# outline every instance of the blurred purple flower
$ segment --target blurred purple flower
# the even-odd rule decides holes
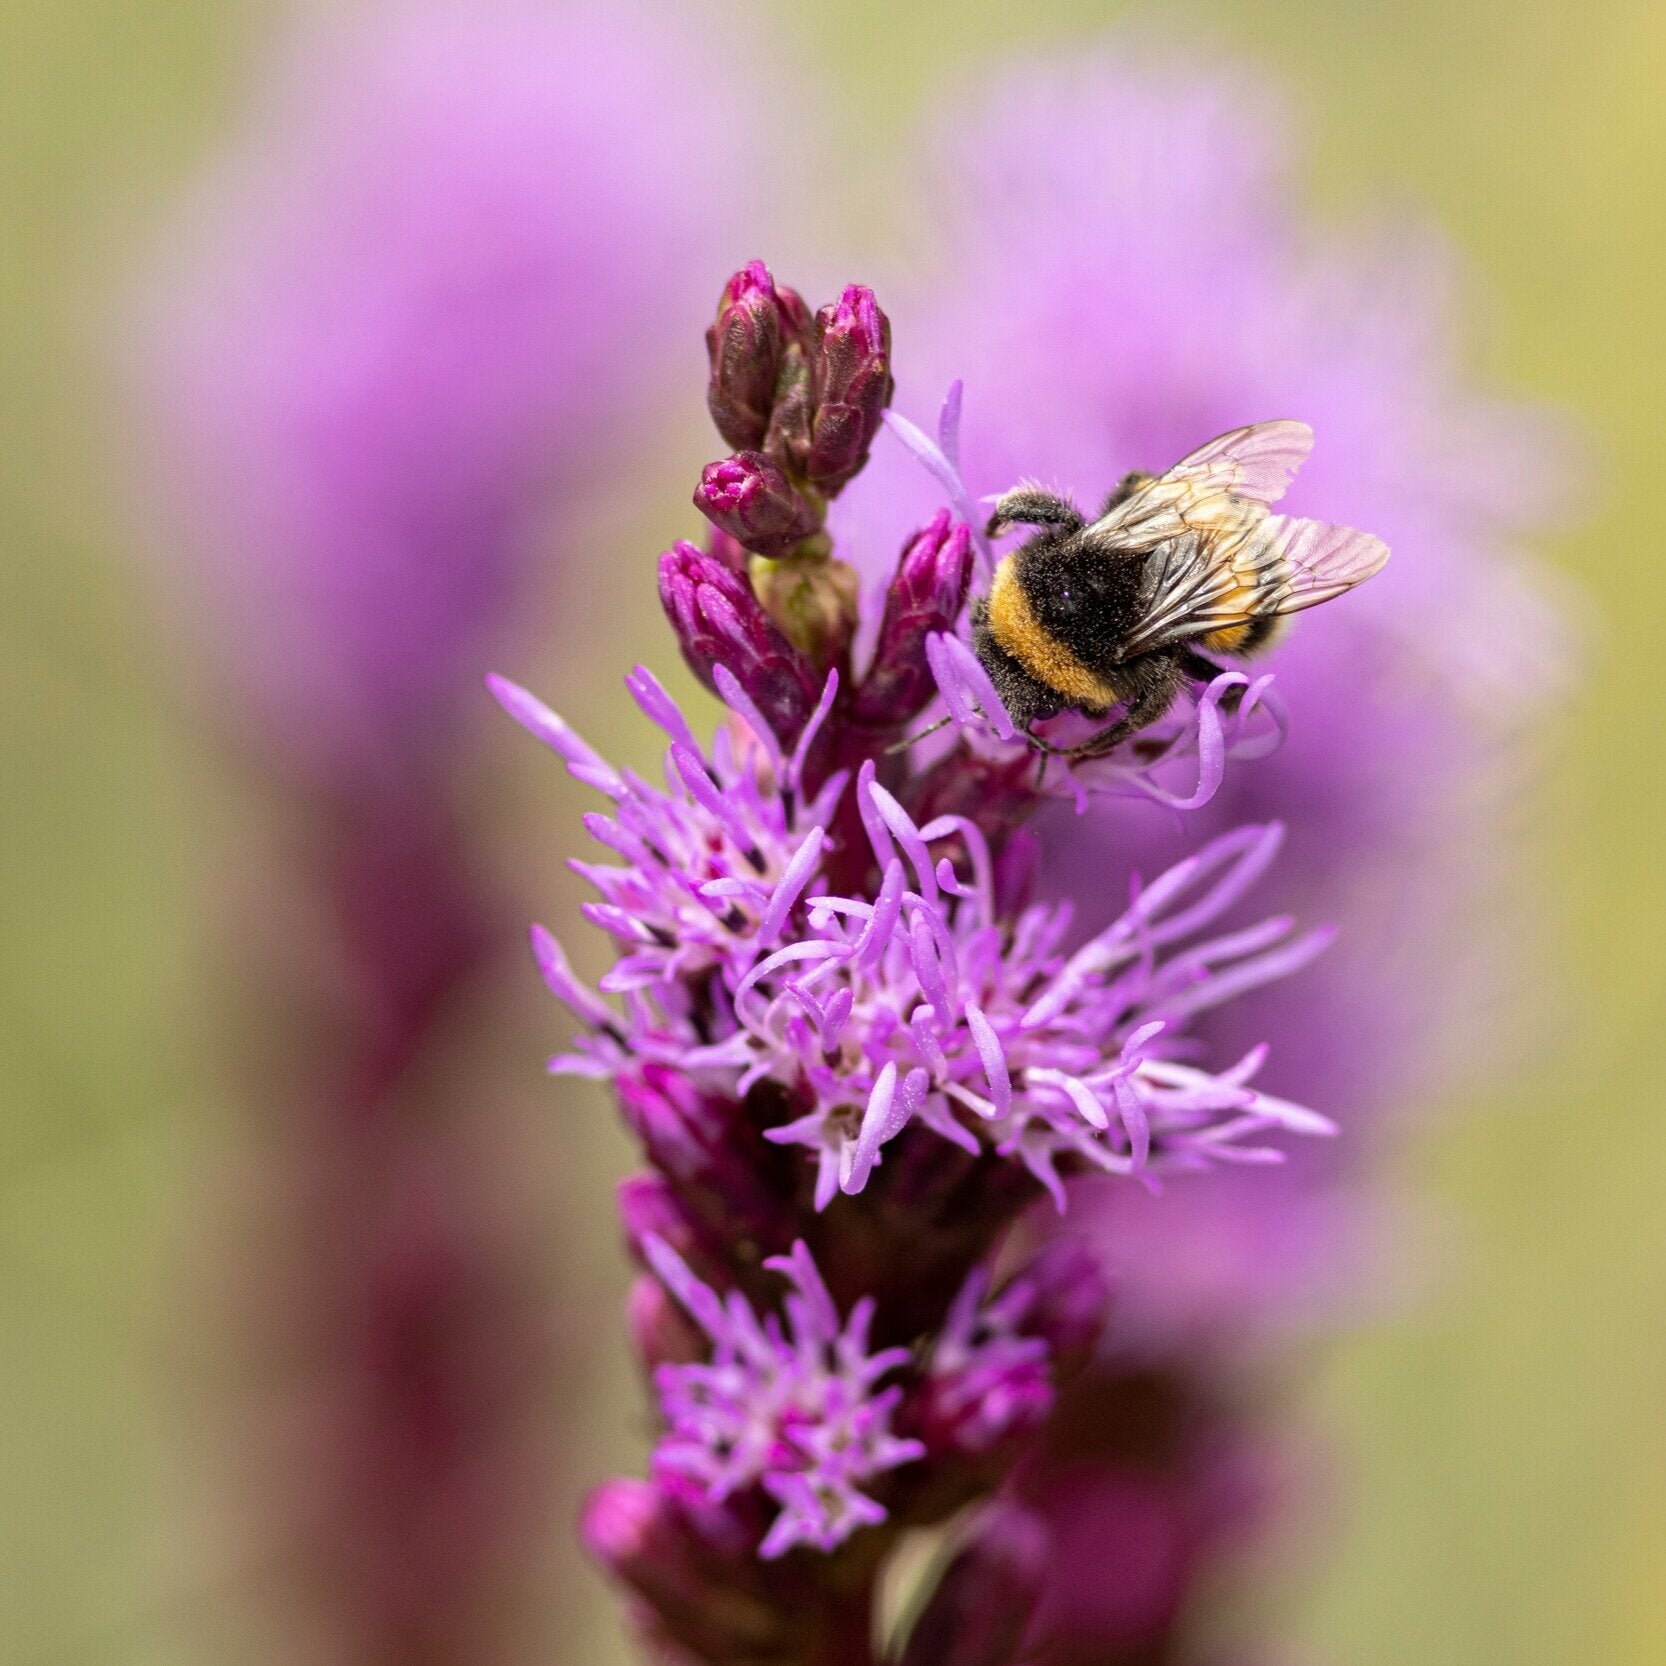
[[[1183,838],[1276,816],[1290,827],[1289,849],[1265,895],[1284,913],[1321,911],[1341,928],[1323,978],[1249,991],[1194,1026],[1224,1056],[1266,1038],[1287,1092],[1336,1116],[1348,1139],[1303,1143],[1280,1172],[1171,1183],[1161,1197],[1090,1182],[1073,1189],[1070,1231],[1085,1233],[1118,1293],[1102,1365],[1071,1386],[1019,1491],[1055,1534],[1053,1570],[1030,1652],[1038,1666],[1171,1656],[1210,1572],[1255,1513],[1227,1502],[1215,1479],[1252,1465],[1257,1422],[1231,1365],[1360,1293],[1380,1203],[1360,1184],[1377,1148],[1372,1125],[1412,1109],[1476,1041],[1479,1008],[1500,1005],[1499,978],[1467,929],[1494,874],[1503,782],[1570,676],[1563,608],[1523,551],[1566,502],[1571,438],[1558,419],[1475,390],[1457,340],[1457,262],[1434,229],[1419,222],[1318,230],[1301,204],[1279,89],[1233,61],[1170,51],[1129,33],[1096,51],[1006,63],[987,83],[961,88],[937,135],[944,162],[931,184],[942,261],[894,305],[917,400],[955,374],[976,390],[965,424],[961,502],[1037,473],[1092,502],[1126,471],[1164,467],[1203,435],[1286,414],[1311,422],[1321,440],[1288,501],[1290,510],[1371,528],[1395,549],[1390,567],[1320,626],[1301,623],[1270,660],[1289,721],[1289,743],[1253,767],[1234,770],[1184,827],[1127,798],[1096,797],[1083,817],[1059,806],[1038,819],[1040,892],[1079,902],[1078,931],[1091,934],[1116,912],[1127,872],[1160,870]],[[883,550],[883,527],[939,502],[901,447],[884,448],[832,519],[847,548]],[[905,445],[929,462],[918,429],[894,420]]]
[[[259,704],[284,750],[331,767],[360,767],[394,750],[441,745],[512,619],[511,607],[540,557],[548,561],[609,488],[608,444],[657,421],[656,396],[698,326],[691,286],[667,281],[707,256],[727,229],[702,185],[737,142],[738,111],[757,102],[727,90],[733,73],[698,13],[642,1],[558,8],[524,0],[376,0],[296,31],[261,97],[247,138],[223,159],[177,232],[148,310],[146,375],[160,413],[163,492],[197,550],[226,664]]]
[[[1321,986],[1261,990],[1206,1025],[1227,1050],[1266,1036],[1296,1097],[1324,1106],[1350,1129],[1417,1100],[1473,1033],[1478,954],[1452,931],[1491,876],[1481,857],[1500,804],[1488,787],[1569,678],[1569,649],[1554,600],[1522,551],[1565,499],[1570,435],[1548,413],[1481,394],[1468,384],[1455,340],[1456,263],[1435,230],[1419,222],[1317,231],[1300,203],[1279,89],[1235,61],[1170,53],[1130,35],[1091,53],[1002,64],[999,76],[958,96],[939,133],[947,164],[932,182],[944,263],[893,309],[907,330],[914,397],[958,374],[977,392],[964,425],[963,462],[971,493],[994,493],[1039,470],[1091,501],[1127,469],[1164,467],[1203,434],[1297,412],[1321,438],[1287,502],[1291,510],[1369,527],[1394,547],[1394,561],[1321,627],[1300,623],[1269,661],[1292,723],[1289,743],[1255,768],[1238,770],[1182,835],[1277,817],[1289,823],[1291,848],[1268,895],[1281,912],[1323,911],[1342,931]],[[1314,1202],[1314,1180],[1370,1159],[1369,1138],[1300,1154],[1274,1182],[1171,1189],[1160,1202],[1121,1198],[1104,1215],[1132,1319],[1161,1321],[1139,1294],[1148,1273],[1156,1302],[1196,1318],[1265,1308],[1274,1263],[1294,1290],[1315,1291],[1342,1230],[1362,1217]],[[1119,873],[1162,867],[1181,839],[1174,821],[1107,800],[1081,820],[1060,810],[1041,823],[1043,892],[1080,899],[1079,931],[1099,929],[1116,906]],[[881,525],[929,509],[933,495],[901,448],[884,446],[833,522],[851,548],[883,549]],[[1385,886],[1387,873],[1416,873],[1416,885]]]
[[[190,552],[197,653],[216,659],[249,755],[287,790],[285,856],[262,874],[263,914],[235,928],[238,964],[257,967],[266,1025],[252,1094],[274,1136],[260,1182],[287,1202],[271,1288],[246,1304],[262,1361],[293,1345],[308,1415],[283,1436],[282,1485],[246,1489],[241,1506],[280,1541],[270,1559],[292,1573],[306,1648],[344,1666],[496,1660],[513,1644],[503,1615],[551,1579],[535,1533],[556,1451],[527,1434],[551,1384],[549,1293],[529,1289],[527,1251],[493,1204],[523,1162],[481,1101],[472,1039],[500,906],[460,796],[481,668],[510,641],[537,573],[579,560],[579,534],[625,484],[614,444],[659,422],[659,393],[703,321],[685,271],[732,241],[721,202],[704,187],[738,143],[738,111],[759,118],[759,92],[734,85],[728,52],[703,14],[650,0],[558,7],[531,0],[372,0],[298,25],[264,79],[247,128],[196,193],[146,291],[141,373],[159,497]],[[783,687],[791,682],[790,649],[756,629]]]

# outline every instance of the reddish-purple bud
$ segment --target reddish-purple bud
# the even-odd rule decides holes
[[[699,1090],[683,1072],[649,1061],[636,1073],[621,1076],[615,1086],[624,1120],[641,1141],[649,1161],[672,1182],[686,1208],[713,1229],[742,1232],[772,1243],[790,1236],[782,1219],[782,1201],[747,1158],[748,1152],[767,1159],[774,1151],[759,1138],[738,1101]]]
[[[934,632],[952,631],[963,607],[972,571],[972,549],[969,529],[943,510],[905,546],[887,594],[872,665],[858,690],[851,710],[854,721],[869,725],[902,725],[913,719],[931,699],[937,688],[926,655],[926,639]]]
[[[1015,1320],[1019,1333],[1046,1341],[1057,1373],[1059,1360],[1082,1360],[1098,1345],[1112,1296],[1100,1259],[1078,1238],[1058,1238],[1045,1245],[1023,1269],[1014,1283],[1029,1287],[1029,1299]]]
[[[949,1564],[915,1623],[901,1656],[901,1666],[1009,1666],[1018,1659],[1043,1586],[1048,1550],[1046,1532],[1036,1518],[1012,1504],[993,1507],[979,1522],[974,1539]]]
[[[825,495],[835,495],[865,465],[870,447],[895,388],[890,365],[890,325],[870,290],[861,285],[847,286],[838,302],[819,311],[813,367],[815,410],[802,472]]]
[[[621,1223],[627,1244],[634,1255],[643,1260],[642,1242],[651,1235],[662,1238],[686,1260],[696,1264],[701,1261],[703,1253],[700,1230],[669,1183],[661,1175],[644,1173],[626,1177],[619,1183],[616,1194]]]
[[[650,1481],[615,1479],[598,1486],[587,1499],[580,1517],[580,1539],[589,1554],[639,1599],[633,1614],[657,1660],[756,1661],[788,1659],[791,1641],[782,1635],[783,1615],[767,1588],[764,1567],[751,1552],[759,1531],[736,1500],[718,1503],[703,1497],[701,1488],[674,1476],[658,1475]]]
[[[660,557],[660,596],[690,670],[709,688],[715,689],[714,666],[725,665],[785,746],[794,744],[819,696],[819,682],[806,658],[793,646],[763,608],[746,577],[685,540]]]
[[[784,557],[820,528],[820,516],[791,483],[779,465],[762,451],[744,451],[706,466],[692,502],[719,530],[728,534],[753,553],[771,558]]]
[[[807,306],[793,290],[777,286],[764,263],[755,260],[735,274],[724,288],[716,320],[707,333],[710,374],[707,406],[724,441],[737,449],[760,447],[768,430],[788,345],[799,348],[812,331]]]
[[[627,1300],[627,1325],[637,1356],[650,1371],[666,1363],[680,1364],[700,1359],[708,1349],[705,1338],[656,1276],[643,1273],[633,1281]]]
[[[665,1502],[652,1483],[622,1478],[603,1482],[592,1491],[582,1509],[579,1526],[581,1540],[588,1552],[610,1572],[625,1580],[651,1560],[657,1543],[667,1529]]]
[[[613,1479],[601,1484],[587,1498],[580,1517],[580,1539],[589,1554],[643,1602],[636,1618],[657,1648],[682,1659],[684,1649],[698,1659],[755,1659],[775,1637],[777,1621],[746,1565],[734,1566],[736,1546],[709,1531],[717,1511],[689,1507],[690,1501],[663,1480]]]
[[[707,545],[708,553],[733,572],[745,576],[749,570],[750,554],[739,542],[714,525],[709,530]]]

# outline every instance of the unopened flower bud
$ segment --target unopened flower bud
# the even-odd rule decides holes
[[[1015,1316],[1015,1328],[1023,1335],[1039,1338],[1047,1344],[1056,1369],[1060,1359],[1083,1358],[1096,1347],[1104,1326],[1112,1295],[1100,1259],[1080,1239],[1059,1237],[1044,1246],[1013,1282],[1028,1288],[1029,1296]]]
[[[644,1173],[626,1177],[619,1183],[616,1194],[621,1223],[627,1245],[636,1257],[643,1258],[642,1245],[648,1237],[659,1237],[670,1243],[686,1260],[699,1260],[702,1248],[699,1229],[670,1185],[661,1175]]]
[[[1045,1530],[1033,1515],[1009,1503],[991,1509],[978,1524],[975,1537],[949,1564],[914,1625],[901,1656],[901,1666],[1008,1666],[1018,1658],[1042,1589],[1048,1547]]]
[[[963,607],[972,569],[970,530],[943,510],[905,546],[887,594],[872,666],[858,689],[853,706],[853,720],[869,725],[904,725],[922,710],[937,690],[926,652],[926,638],[934,632],[952,631]]]
[[[650,1371],[664,1364],[680,1364],[699,1359],[706,1350],[706,1344],[697,1328],[656,1277],[640,1273],[631,1285],[627,1301],[627,1324],[636,1355]]]
[[[756,1658],[775,1632],[775,1620],[760,1592],[745,1590],[732,1563],[732,1548],[715,1541],[678,1492],[663,1479],[643,1481],[620,1478],[601,1483],[587,1498],[580,1519],[580,1538],[586,1550],[610,1574],[642,1598],[648,1633],[658,1644],[691,1651],[699,1659]]]
[[[870,447],[895,387],[890,365],[890,325],[870,290],[861,285],[847,286],[838,302],[818,312],[814,370],[816,407],[802,473],[827,496],[835,495],[865,465]]]
[[[755,554],[777,559],[790,553],[820,527],[820,515],[791,483],[779,465],[761,451],[745,451],[707,466],[692,500],[697,508],[717,527]]]
[[[858,616],[860,581],[856,571],[848,564],[822,553],[779,562],[756,556],[750,566],[753,588],[760,604],[819,674],[843,660],[855,631]]]
[[[816,402],[813,326],[808,339],[790,342],[783,354],[770,423],[762,448],[771,456],[802,479],[811,445]]]
[[[621,1478],[602,1482],[586,1499],[579,1522],[580,1538],[587,1551],[616,1576],[629,1579],[632,1572],[651,1559],[655,1544],[667,1528],[665,1502],[651,1482]]]
[[[760,447],[768,430],[786,349],[792,344],[802,355],[802,342],[811,334],[808,308],[793,290],[776,286],[766,265],[755,260],[729,279],[720,301],[716,320],[707,333],[710,373],[707,404],[715,424],[726,442],[737,449]]]
[[[716,526],[710,526],[706,547],[709,554],[732,572],[743,575],[747,573],[751,553],[734,538]]]
[[[819,696],[819,681],[812,667],[772,619],[745,576],[685,540],[660,557],[659,593],[689,667],[705,686],[715,689],[714,666],[725,665],[785,746],[794,744]]]
[[[649,1061],[635,1074],[619,1077],[616,1087],[624,1120],[641,1141],[649,1161],[673,1183],[686,1207],[722,1231],[741,1230],[773,1241],[783,1236],[782,1203],[747,1157],[749,1151],[766,1157],[771,1151],[747,1124],[739,1101],[700,1091],[686,1074]]]

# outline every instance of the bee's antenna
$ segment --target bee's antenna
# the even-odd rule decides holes
[[[890,756],[904,751],[919,741],[933,734],[953,721],[952,715],[946,715],[936,722],[910,736],[904,737],[886,749],[886,755]]]

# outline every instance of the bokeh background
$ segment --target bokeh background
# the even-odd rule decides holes
[[[305,1342],[285,1325],[286,1236],[302,1218],[274,1094],[309,1032],[295,999],[320,933],[291,916],[302,808],[272,744],[229,719],[210,601],[161,528],[136,382],[183,201],[246,124],[295,8],[230,0],[0,0],[5,237],[0,243],[0,609],[4,1160],[0,1167],[0,1487],[0,1655],[28,1664],[337,1659],[294,1598],[293,1508],[265,1436],[310,1415]],[[1308,133],[1308,191],[1323,215],[1396,200],[1433,211],[1472,268],[1470,341],[1479,372],[1501,391],[1558,403],[1585,428],[1589,518],[1545,544],[1585,646],[1579,691],[1549,726],[1500,844],[1502,916],[1530,916],[1533,996],[1462,1091],[1424,1111],[1394,1151],[1409,1288],[1314,1359],[1305,1414],[1322,1433],[1335,1500],[1279,1615],[1297,1660],[1643,1664],[1666,1658],[1666,1070],[1658,1053],[1666,932],[1653,638],[1666,606],[1659,437],[1666,428],[1666,318],[1657,301],[1666,241],[1666,13],[1642,0],[1334,6],[1299,0],[1221,1],[1142,13],[1148,28],[1241,51],[1283,80]],[[491,1224],[493,1311],[526,1345],[495,1392],[515,1433],[507,1473],[536,1478],[513,1528],[527,1555],[495,1607],[505,1659],[620,1659],[610,1599],[571,1549],[571,1504],[587,1480],[640,1462],[616,1307],[623,1285],[608,1186],[629,1156],[597,1100],[556,1093],[536,1071],[550,1024],[519,958],[519,920],[571,908],[577,893],[559,870],[583,806],[480,711],[460,792],[505,946],[476,966],[447,1044],[463,1139],[427,1153]],[[836,10],[767,5],[702,24],[729,52],[756,53],[802,81],[768,116],[783,172],[757,176],[770,232],[813,274],[857,275],[909,235],[891,189],[920,104],[969,67],[1030,47],[1089,39],[1121,14],[1104,4],[843,4]],[[687,521],[685,482],[702,456],[697,338],[632,419],[630,490],[596,495],[614,452],[556,494],[547,571],[526,587],[514,671],[549,691],[593,739],[632,754],[618,669],[666,650],[646,563]],[[699,232],[725,230],[720,210],[689,230],[687,316],[700,319],[727,268],[762,249],[698,250]],[[789,159],[831,130],[846,167],[809,190]],[[477,1175],[484,1126],[505,1163]],[[270,1357],[250,1347],[270,1309]]]

